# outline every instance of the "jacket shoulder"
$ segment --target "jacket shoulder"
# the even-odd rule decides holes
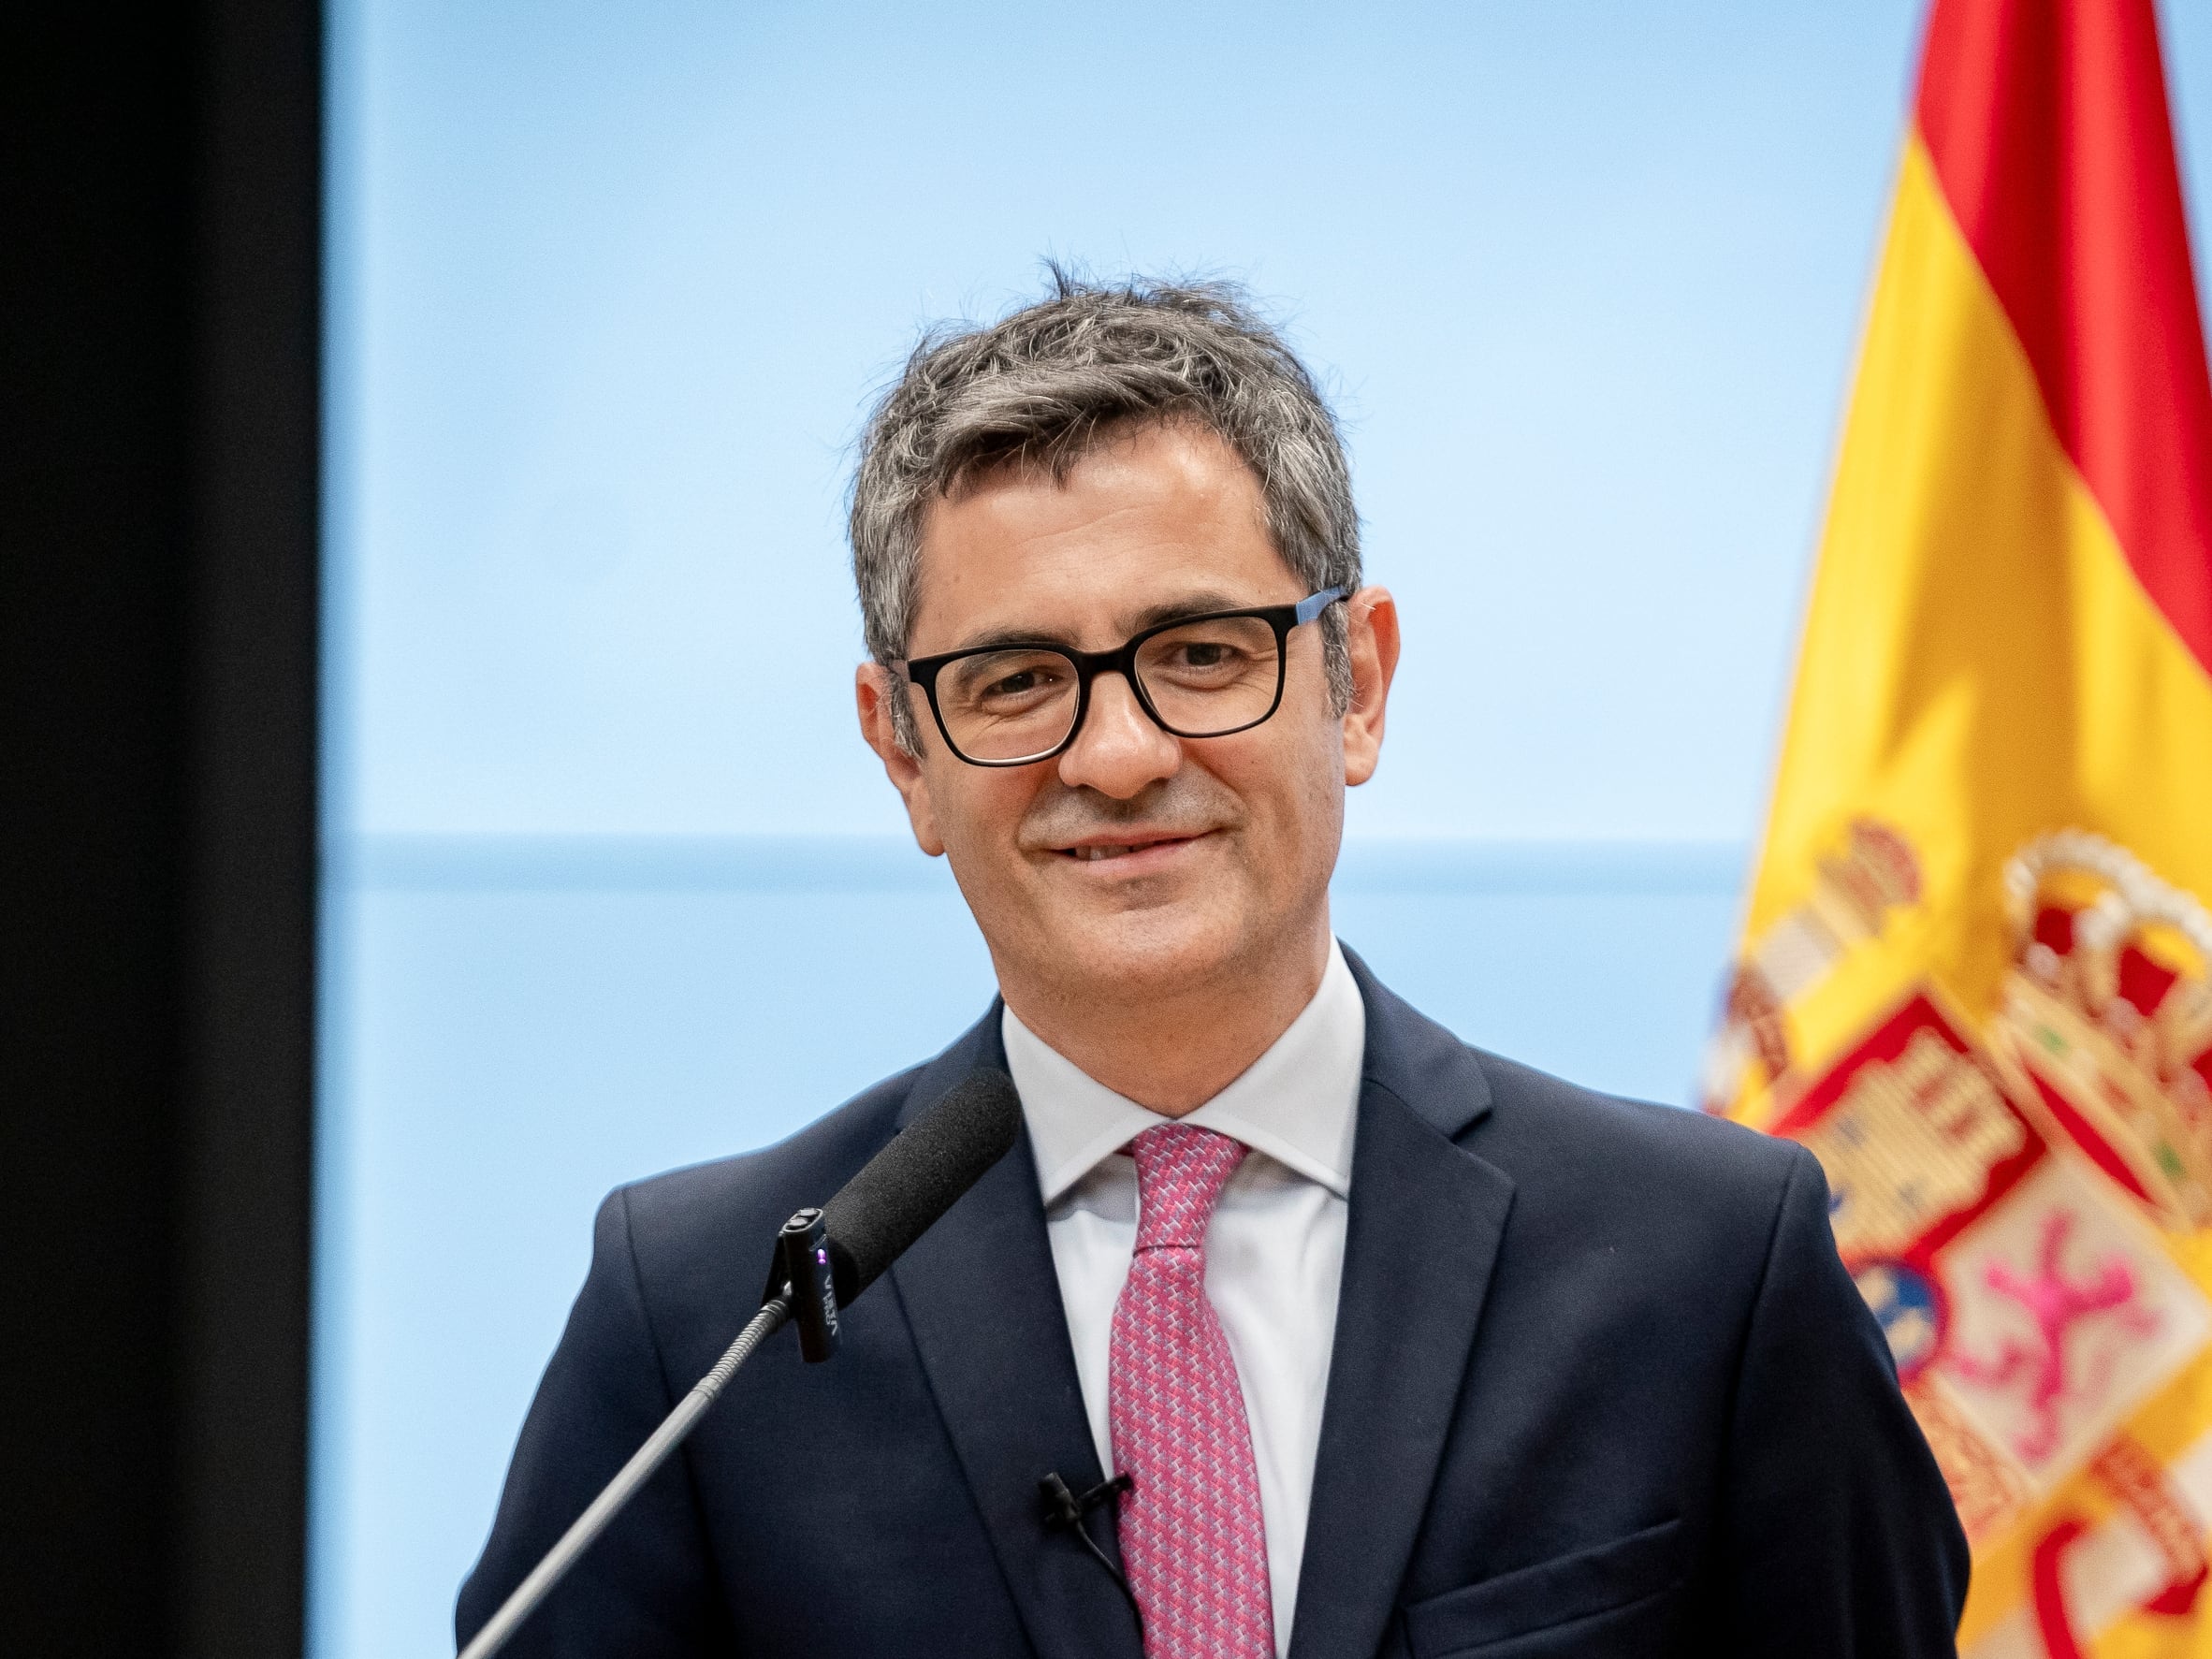
[[[1600,1203],[1620,1191],[1736,1208],[1748,1203],[1771,1217],[1783,1188],[1808,1171],[1818,1180],[1818,1165],[1804,1149],[1694,1112],[1620,1098],[1584,1087],[1472,1045],[1389,990],[1348,948],[1345,952],[1367,1004],[1370,1075],[1458,1144],[1500,1169],[1524,1189],[1560,1186]]]
[[[1742,1179],[1770,1186],[1809,1155],[1794,1143],[1697,1111],[1612,1095],[1579,1085],[1519,1062],[1470,1046],[1469,1051],[1490,1084],[1496,1113],[1515,1130],[1534,1141],[1566,1141],[1593,1155],[1658,1159],[1665,1172],[1690,1178],[1704,1176],[1724,1183]]]
[[[1820,1212],[1826,1208],[1825,1180],[1815,1158],[1800,1145],[1694,1111],[1624,1099],[1579,1086],[1485,1051],[1469,1049],[1490,1085],[1492,1109],[1462,1137],[1461,1144],[1514,1178],[1523,1204],[1539,1217],[1572,1218],[1601,1231],[1633,1231],[1646,1241],[1668,1237],[1695,1246],[1708,1261],[1716,1248],[1746,1259],[1764,1260],[1791,1188],[1806,1188]]]

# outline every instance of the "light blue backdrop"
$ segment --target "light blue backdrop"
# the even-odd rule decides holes
[[[1037,255],[1246,279],[1327,377],[1349,425],[1372,573],[1400,593],[1408,636],[1383,774],[1355,798],[1337,925],[1387,979],[1471,1039],[1609,1089],[1685,1099],[1737,910],[1855,334],[1901,131],[1917,7],[1624,0],[1372,7],[859,5],[338,0],[331,44],[327,875],[312,1623],[320,1659],[446,1652],[451,1594],[481,1541],[516,1427],[585,1264],[590,1207],[615,1182],[767,1141],[952,1037],[988,997],[987,964],[946,874],[901,842],[895,803],[851,731],[849,676],[859,648],[837,531],[847,442],[924,318],[995,311],[1035,286]],[[2167,18],[2189,171],[2212,139],[2212,22]]]

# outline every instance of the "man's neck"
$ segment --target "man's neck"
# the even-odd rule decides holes
[[[1275,952],[1259,971],[1238,972],[1171,992],[1129,998],[1098,996],[1095,988],[1022,983],[1001,971],[1001,990],[1017,1019],[1041,1040],[1103,1086],[1166,1117],[1183,1117],[1220,1093],[1266,1052],[1314,999],[1327,968],[1332,939],[1325,920],[1305,949]]]

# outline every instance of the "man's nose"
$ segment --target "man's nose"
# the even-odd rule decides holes
[[[1180,767],[1181,744],[1149,717],[1123,675],[1108,672],[1095,677],[1082,729],[1057,761],[1060,781],[1070,787],[1088,787],[1113,798],[1129,799],[1155,782],[1172,775]]]

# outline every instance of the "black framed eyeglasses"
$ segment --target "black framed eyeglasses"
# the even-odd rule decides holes
[[[1052,643],[990,645],[888,664],[925,693],[940,733],[957,759],[980,766],[1020,766],[1053,758],[1071,745],[1086,715],[1093,680],[1103,672],[1122,674],[1149,718],[1170,734],[1188,739],[1227,735],[1265,722],[1279,707],[1285,681],[1288,635],[1352,591],[1342,586],[1318,591],[1294,604],[1223,611],[1173,619],[1144,629],[1115,649],[1085,653]]]

